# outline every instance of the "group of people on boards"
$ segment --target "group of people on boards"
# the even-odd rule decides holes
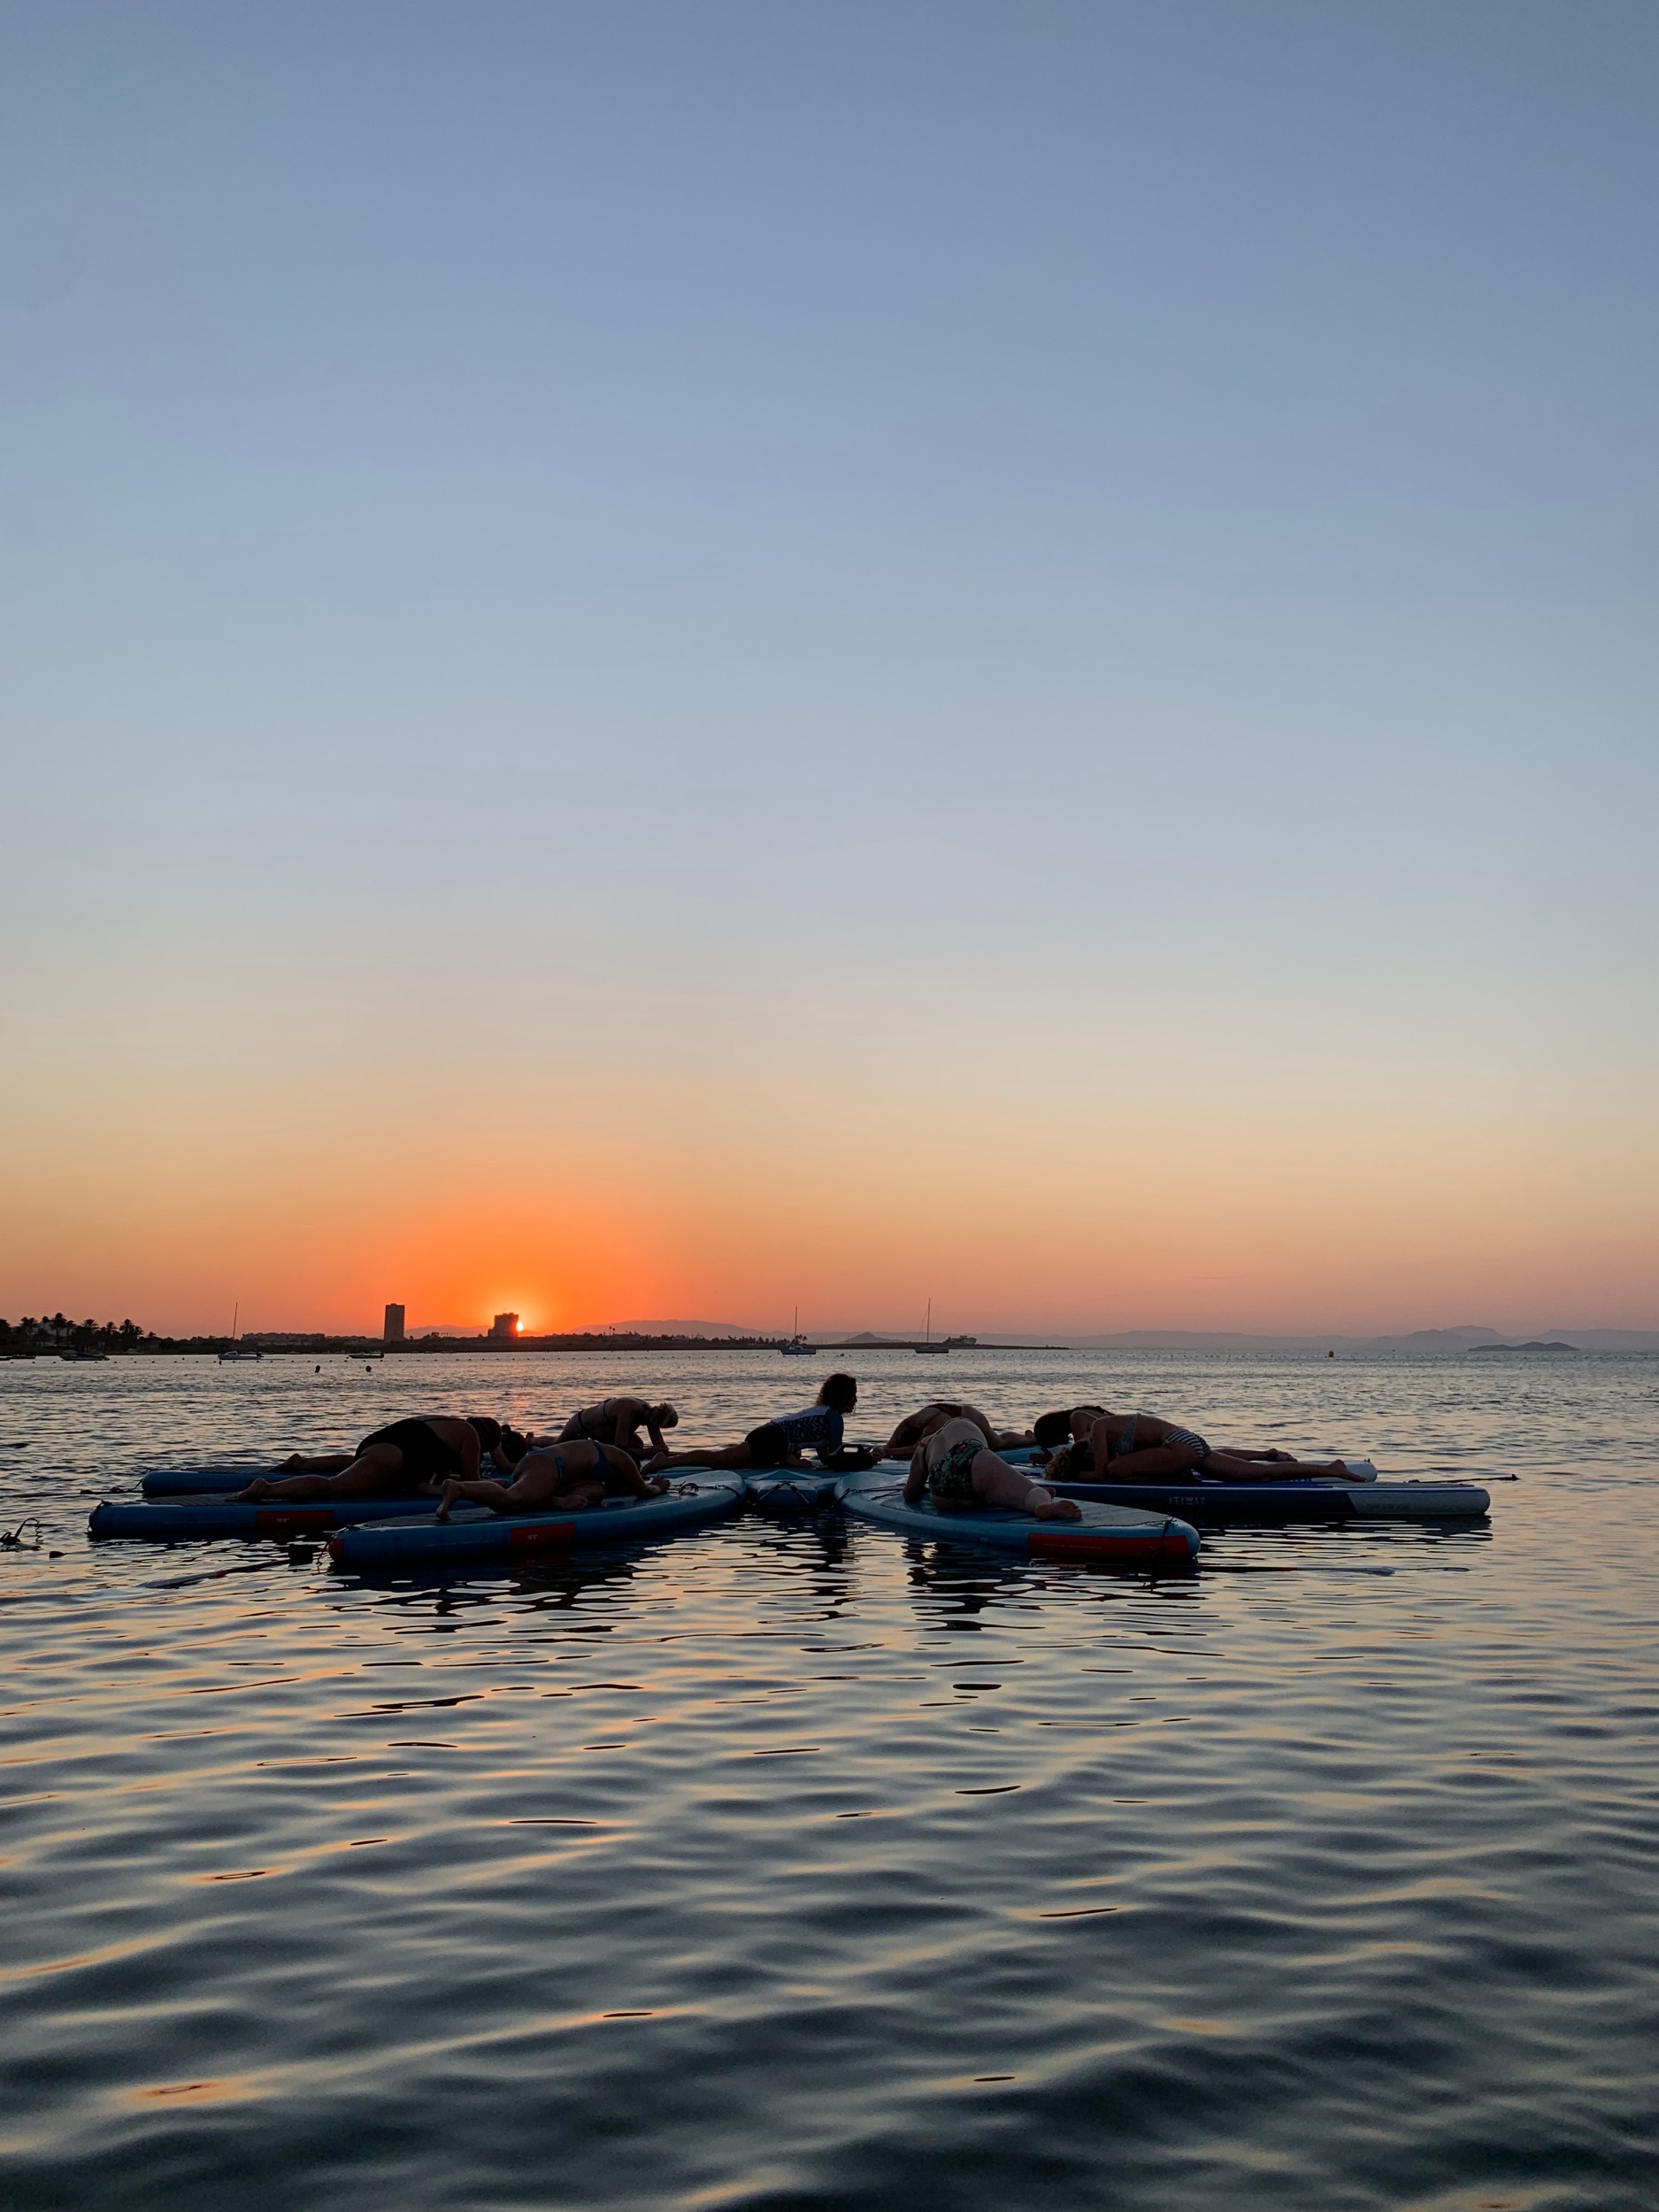
[[[664,1439],[680,1422],[673,1404],[622,1394],[577,1410],[556,1435],[538,1436],[485,1417],[411,1416],[374,1432],[349,1452],[289,1458],[275,1477],[257,1479],[237,1495],[245,1501],[329,1500],[434,1494],[441,1519],[458,1502],[480,1503],[503,1513],[584,1509],[615,1497],[663,1495],[676,1468],[760,1472],[804,1470],[810,1451],[832,1472],[868,1469],[885,1458],[910,1458],[904,1496],[912,1504],[926,1494],[946,1510],[990,1504],[1025,1511],[1041,1519],[1075,1519],[1080,1509],[1047,1484],[1098,1479],[1119,1484],[1176,1482],[1194,1471],[1226,1483],[1349,1476],[1343,1462],[1306,1463],[1274,1448],[1213,1446],[1193,1431],[1148,1413],[1120,1414],[1094,1404],[1045,1413],[1026,1431],[996,1426],[976,1406],[933,1400],[902,1419],[881,1448],[845,1444],[845,1421],[857,1404],[856,1379],[839,1371],[827,1376],[812,1405],[765,1421],[734,1444],[672,1450]],[[1002,1456],[1008,1450],[1029,1447],[1047,1481]]]

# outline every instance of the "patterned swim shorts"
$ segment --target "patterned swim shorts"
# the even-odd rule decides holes
[[[1185,1444],[1195,1448],[1196,1455],[1195,1466],[1202,1468],[1210,1455],[1210,1448],[1206,1440],[1192,1432],[1171,1425],[1166,1442],[1170,1444]]]
[[[928,1469],[927,1487],[931,1495],[941,1503],[963,1504],[972,1503],[974,1494],[972,1479],[972,1467],[981,1451],[987,1448],[981,1438],[954,1441]]]

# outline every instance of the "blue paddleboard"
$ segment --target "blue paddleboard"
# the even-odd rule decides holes
[[[780,1516],[817,1513],[837,1502],[845,1479],[824,1470],[812,1470],[804,1471],[749,1472],[742,1477],[745,1495],[759,1512]]]
[[[163,1502],[101,1502],[89,1515],[88,1535],[99,1539],[121,1538],[174,1541],[217,1538],[267,1538],[280,1540],[332,1531],[357,1523],[405,1515],[431,1515],[436,1502],[432,1495],[326,1502],[280,1500],[238,1504],[211,1494]]]
[[[1312,1479],[1260,1485],[1194,1481],[1191,1477],[1171,1484],[1113,1484],[1057,1482],[1048,1485],[1058,1494],[1092,1502],[1175,1514],[1195,1525],[1267,1526],[1355,1520],[1475,1518],[1487,1514],[1489,1493],[1473,1485],[1427,1481],[1338,1483]]]
[[[654,1541],[720,1518],[736,1510],[744,1494],[738,1480],[683,1482],[664,1496],[649,1500],[618,1499],[583,1510],[505,1516],[479,1507],[457,1508],[452,1520],[440,1524],[433,1515],[346,1527],[329,1540],[330,1556],[347,1569],[379,1571],[489,1563],[499,1566],[581,1550]]]
[[[1080,1521],[1041,1521],[1025,1513],[1005,1509],[942,1509],[926,1494],[914,1505],[904,1502],[902,1484],[874,1484],[867,1478],[843,1486],[842,1503],[849,1515],[914,1536],[994,1546],[1038,1559],[1105,1562],[1133,1567],[1187,1569],[1198,1553],[1199,1537],[1194,1528],[1171,1515],[1103,1503],[1084,1503]]]
[[[238,1466],[217,1465],[191,1469],[151,1470],[142,1476],[140,1485],[143,1496],[152,1499],[215,1496],[239,1491],[258,1476],[274,1478],[279,1471],[272,1462],[260,1462]]]

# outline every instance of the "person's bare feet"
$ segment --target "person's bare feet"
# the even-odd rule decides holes
[[[268,1479],[257,1476],[242,1491],[234,1494],[229,1502],[258,1502],[269,1496],[272,1486]]]
[[[453,1479],[446,1479],[441,1492],[435,1517],[441,1523],[449,1520],[451,1510],[460,1494],[459,1483]]]
[[[1034,1517],[1043,1520],[1078,1520],[1081,1518],[1080,1508],[1075,1500],[1055,1496],[1051,1494],[1041,1493],[1033,1502],[1032,1508]]]

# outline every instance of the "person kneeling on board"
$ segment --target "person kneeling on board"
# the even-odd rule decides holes
[[[518,1462],[511,1486],[488,1479],[445,1479],[435,1517],[446,1522],[457,1502],[481,1504],[504,1514],[585,1510],[600,1505],[609,1494],[648,1500],[665,1494],[670,1485],[665,1478],[646,1480],[632,1457],[615,1446],[579,1439],[530,1451]]]
[[[1060,1444],[1043,1470],[1048,1480],[1169,1483],[1194,1472],[1221,1482],[1256,1484],[1309,1479],[1348,1480],[1349,1472],[1343,1461],[1302,1462],[1273,1448],[1259,1450],[1214,1446],[1193,1431],[1145,1412],[1125,1416],[1091,1406],[1041,1417],[1033,1430],[1040,1448]]]
[[[425,1417],[397,1421],[364,1439],[354,1452],[307,1457],[296,1454],[285,1463],[286,1474],[279,1479],[255,1478],[232,1502],[262,1502],[273,1500],[338,1500],[380,1495],[407,1495],[434,1488],[449,1474],[476,1479],[484,1451],[501,1471],[510,1474],[528,1448],[528,1439],[488,1417]]]
[[[652,1402],[631,1394],[611,1396],[571,1416],[555,1440],[561,1442],[582,1440],[615,1445],[638,1462],[645,1457],[645,1449],[639,1434],[641,1426],[648,1432],[651,1454],[659,1455],[666,1451],[662,1431],[679,1425],[677,1408],[666,1402]]]
[[[960,1418],[946,1421],[916,1445],[902,1495],[907,1504],[916,1505],[926,1492],[939,1508],[962,1510],[981,1506],[1010,1508],[1045,1520],[1077,1520],[1082,1517],[1075,1500],[1057,1497],[1020,1469],[1010,1465],[988,1447],[979,1429],[971,1420]]]
[[[1034,1440],[1033,1431],[995,1427],[983,1412],[969,1403],[933,1401],[901,1420],[879,1455],[885,1458],[909,1457],[918,1444],[950,1419],[964,1419],[973,1424],[994,1450],[1030,1445]]]
[[[773,1419],[751,1431],[741,1442],[729,1447],[696,1448],[657,1455],[650,1463],[652,1468],[683,1467],[758,1471],[803,1471],[805,1452],[814,1449],[825,1468],[838,1469],[852,1463],[872,1463],[872,1455],[858,1447],[850,1454],[843,1450],[844,1418],[856,1405],[856,1382],[849,1374],[833,1373],[825,1379],[813,1406]]]

